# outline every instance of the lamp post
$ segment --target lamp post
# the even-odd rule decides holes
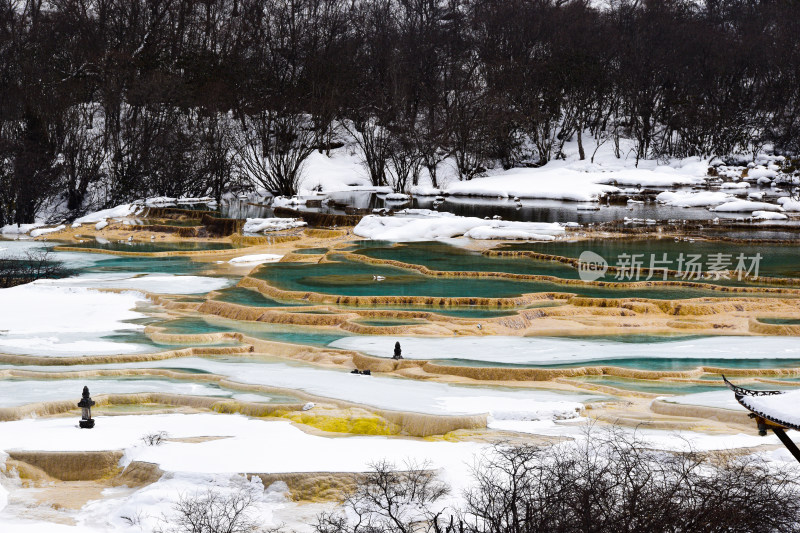
[[[394,352],[393,359],[397,360],[402,359],[403,359],[401,347],[399,342],[396,342],[394,349]]]
[[[95,423],[91,416],[91,407],[96,403],[91,399],[88,387],[84,385],[81,401],[76,405],[81,408],[82,414],[79,423],[80,428],[92,429]]]

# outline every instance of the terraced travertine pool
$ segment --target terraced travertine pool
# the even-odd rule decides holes
[[[631,297],[657,299],[677,299],[724,296],[729,293],[696,288],[677,287],[653,288],[611,288],[588,286],[583,284],[565,285],[553,282],[514,280],[498,278],[451,278],[426,276],[413,271],[387,265],[375,265],[349,260],[346,255],[331,255],[331,262],[321,263],[296,263],[288,262],[263,265],[261,269],[251,274],[255,278],[261,279],[280,289],[290,291],[306,291],[345,296],[404,296],[437,297],[511,298],[530,293],[573,293],[582,296],[600,298],[622,298]]]
[[[432,360],[435,364],[467,367],[560,368],[603,365],[643,370],[690,370],[701,366],[748,369],[785,368],[800,365],[800,353],[793,338],[722,337],[716,338],[690,335],[634,334],[618,336],[585,336],[578,338],[515,338],[513,346],[496,337],[365,337],[334,328],[249,322],[159,309],[141,324],[157,326],[167,333],[189,336],[217,332],[239,332],[258,339],[323,348],[347,348],[389,359],[395,341],[400,340],[405,358]],[[611,288],[498,278],[452,278],[427,276],[408,269],[351,260],[346,253],[330,253],[330,247],[300,249],[300,253],[327,253],[328,263],[272,263],[261,266],[252,275],[284,290],[343,295],[400,296],[509,297],[538,292],[575,293],[584,296],[606,298],[630,297],[664,299],[728,296],[725,292],[682,287]],[[396,406],[403,395],[423,394],[411,407],[427,412],[462,412],[441,407],[440,397],[478,398],[505,390],[497,387],[439,388],[400,378],[355,381],[344,371],[328,372],[315,365],[286,363],[284,358],[269,362],[242,356],[214,356],[212,360],[189,357],[171,361],[49,367],[45,370],[71,371],[83,368],[161,368],[201,374],[213,372],[247,382],[287,387],[379,406]],[[547,275],[569,280],[577,280],[577,271],[570,266],[525,258],[494,257],[441,243],[394,244],[356,241],[348,250],[374,258],[421,265],[435,270]],[[121,257],[75,252],[58,252],[56,256],[66,258],[79,274],[153,274],[217,276],[216,264],[194,261],[189,257]],[[240,393],[211,384],[125,376],[118,379],[91,377],[97,391],[163,391],[234,398]],[[588,247],[602,254],[621,252],[632,242],[630,253],[674,253],[696,244],[662,239],[657,241],[601,241],[605,247],[593,249],[594,243],[549,243],[506,248],[527,248],[556,255],[575,256]],[[584,382],[659,394],[684,394],[720,390],[717,384],[663,382],[606,376],[581,378]],[[515,315],[519,309],[494,309],[486,307],[377,306],[352,308],[332,304],[332,311],[311,311],[317,314],[351,310],[427,310],[444,317],[489,318]],[[273,300],[252,289],[233,287],[215,290],[213,299],[251,307],[276,308],[308,306],[309,300]],[[101,339],[117,346],[141,344],[150,352],[194,345],[187,336],[187,344],[159,344],[139,330],[105,333]],[[765,259],[763,275],[793,275],[792,255],[780,248],[744,247],[745,254],[760,250]],[[417,324],[424,321],[403,318],[367,317],[355,320],[357,324],[380,327]],[[71,393],[75,383],[66,378],[50,389],[56,398]],[[704,243],[697,253],[731,250],[726,244]],[[205,247],[185,245],[170,248],[186,250],[228,249],[226,245],[215,243]],[[391,388],[393,396],[370,400],[369,395],[385,393],[384,385]],[[765,323],[794,324],[798,319],[762,319]],[[538,393],[507,396],[527,401],[542,397]],[[37,396],[40,382],[32,383],[31,394]],[[561,305],[561,301],[543,301],[540,306]],[[111,247],[128,251],[130,245],[118,243]],[[4,365],[4,368],[34,368],[29,365]],[[10,388],[26,381],[6,380]],[[185,303],[202,302],[202,293]],[[220,341],[217,346],[232,346],[235,341]],[[350,387],[354,390],[336,392],[336,387]],[[165,251],[163,246],[141,249]]]
[[[147,253],[161,252],[186,251],[205,251],[235,249],[239,247],[229,242],[206,242],[192,241],[170,242],[110,241],[102,242],[94,240],[87,240],[87,241],[65,244],[72,248],[79,248],[105,250],[115,252],[124,252]]]
[[[556,256],[578,258],[583,251],[591,251],[606,259],[609,265],[618,265],[621,254],[638,255],[644,269],[650,267],[650,256],[661,262],[665,256],[671,265],[661,264],[677,271],[680,254],[688,258],[688,254],[699,255],[703,270],[712,254],[723,254],[731,264],[730,268],[735,270],[738,254],[744,253],[746,267],[750,267],[752,257],[761,253],[758,272],[760,276],[800,278],[800,272],[792,253],[780,245],[740,245],[723,242],[689,242],[665,238],[642,240],[590,240],[574,242],[550,242],[501,245],[497,250],[518,251],[529,251]],[[561,263],[525,257],[495,257],[437,242],[419,242],[366,247],[352,250],[353,253],[379,259],[391,260],[420,265],[439,271],[487,271],[517,274],[552,276],[563,279],[580,279],[577,268]],[[741,281],[734,276],[729,279],[689,279],[696,282],[732,286],[759,286],[757,281]],[[614,273],[609,273],[598,280],[618,283]],[[662,274],[657,271],[653,279],[662,280]],[[645,280],[646,274],[639,279]],[[672,280],[681,280],[672,276]]]
[[[564,241],[508,244],[501,247],[505,250],[532,251],[545,254],[576,258],[585,250],[593,251],[603,257],[613,266],[621,254],[640,254],[644,256],[646,267],[651,253],[661,260],[666,253],[667,259],[674,262],[672,269],[676,268],[678,257],[682,254],[700,254],[704,262],[713,254],[727,254],[735,267],[737,255],[742,254],[747,258],[760,254],[759,269],[759,276],[794,278],[800,278],[800,262],[797,257],[797,252],[795,247],[772,243],[746,244],[716,241],[695,240],[691,241],[663,238],[661,239],[593,239],[571,242]]]

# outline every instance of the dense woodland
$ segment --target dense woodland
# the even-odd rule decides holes
[[[787,0],[453,0],[0,0],[0,224],[31,222],[38,211],[57,205],[74,213],[148,196],[214,196],[255,186],[281,194],[294,194],[304,160],[316,149],[326,154],[345,140],[354,143],[373,183],[404,190],[428,173],[435,186],[442,160],[453,161],[460,179],[472,179],[490,168],[542,164],[562,156],[564,142],[577,139],[581,158],[591,159],[598,143],[616,148],[620,157],[659,158],[800,151],[800,2]],[[620,138],[633,140],[633,152],[619,153]]]

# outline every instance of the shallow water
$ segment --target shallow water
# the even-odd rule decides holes
[[[669,267],[676,270],[680,254],[700,254],[705,265],[711,254],[728,254],[734,269],[739,254],[744,254],[745,258],[755,257],[757,253],[762,256],[758,264],[758,272],[760,276],[780,277],[800,277],[800,261],[795,247],[778,244],[743,244],[724,242],[697,241],[691,242],[665,238],[663,239],[596,239],[574,242],[557,241],[553,242],[514,244],[505,245],[502,249],[517,250],[528,250],[553,255],[578,258],[582,252],[588,250],[596,253],[607,260],[610,265],[616,265],[622,254],[642,254],[645,261],[644,267],[649,267],[650,256],[654,254],[657,261],[663,259],[663,254],[667,254],[667,260],[674,264]],[[750,265],[749,259],[746,264]]]
[[[800,325],[800,319],[794,318],[769,318],[759,317],[758,321],[766,324],[777,325]]]
[[[328,330],[299,326],[250,322],[245,322],[214,318],[207,321],[202,318],[196,318],[184,318],[160,323],[159,326],[164,327],[167,333],[190,335],[218,332],[233,332],[237,331],[264,340],[323,347],[350,334],[336,330]]]
[[[214,300],[247,306],[256,307],[292,307],[310,305],[306,302],[297,301],[289,302],[283,302],[269,298],[254,290],[241,287],[232,287],[232,288],[221,290],[214,298]]]
[[[616,298],[633,297],[659,299],[674,299],[724,296],[728,293],[701,289],[683,288],[659,288],[621,289],[592,287],[580,284],[566,285],[548,282],[524,281],[490,278],[442,278],[427,276],[408,270],[385,265],[373,265],[346,260],[346,256],[333,255],[334,262],[318,264],[285,262],[266,265],[252,276],[268,281],[278,288],[291,291],[310,291],[328,294],[352,296],[400,296],[502,298],[517,297],[525,293],[553,292],[572,293],[587,297]],[[375,276],[384,276],[384,280],[377,280]]]

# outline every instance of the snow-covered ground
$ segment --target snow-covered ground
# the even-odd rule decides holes
[[[188,275],[158,274],[148,274],[132,272],[122,272],[120,273],[91,273],[65,278],[53,280],[38,280],[32,285],[39,286],[46,286],[54,288],[73,288],[77,287],[113,289],[128,289],[161,294],[202,294],[232,286],[237,282],[231,278]]]
[[[32,283],[11,288],[0,290],[0,350],[16,352],[22,350],[28,353],[41,350],[49,355],[69,355],[82,352],[91,353],[105,353],[114,346],[119,346],[121,351],[142,351],[135,345],[127,345],[101,340],[104,336],[117,332],[143,329],[144,326],[131,322],[146,316],[133,309],[146,298],[140,293],[131,291],[118,293],[96,291],[83,287],[69,287]]]
[[[307,434],[287,421],[262,421],[234,415],[196,414],[191,415],[173,414],[168,415],[138,415],[99,418],[93,431],[79,430],[74,419],[64,418],[19,421],[0,423],[0,450],[50,450],[54,451],[125,450],[121,467],[136,461],[155,463],[168,474],[160,481],[127,497],[90,502],[78,514],[79,525],[91,531],[130,530],[122,517],[143,514],[148,518],[143,525],[152,527],[162,511],[167,513],[180,492],[187,494],[208,488],[230,488],[232,473],[328,472],[361,472],[369,470],[372,463],[388,458],[401,464],[405,460],[427,463],[458,493],[469,484],[471,464],[485,445],[470,443],[435,442],[412,439],[377,437],[331,438]],[[261,499],[256,511],[263,521],[270,523],[270,512],[286,503],[279,485],[264,494],[263,486],[255,486]],[[167,442],[159,446],[146,446],[141,439],[145,434],[166,431],[170,438],[224,437],[202,442]],[[18,523],[16,518],[5,518],[0,510],[0,526]]]

